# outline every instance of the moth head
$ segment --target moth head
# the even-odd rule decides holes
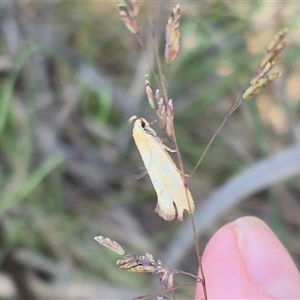
[[[149,122],[145,119],[141,117],[138,117],[134,115],[127,121],[130,123],[134,121],[135,119],[135,122],[134,127],[138,126],[142,128],[145,132],[154,136],[157,136],[156,132],[152,129]]]
[[[140,118],[135,122],[139,122],[139,123],[141,127],[146,133],[156,137],[157,135],[155,131],[155,130],[152,129],[149,122],[145,119],[144,118]]]
[[[149,122],[145,119],[143,118],[139,118],[138,122],[139,121],[141,126],[144,130],[148,130],[149,128],[151,129]]]

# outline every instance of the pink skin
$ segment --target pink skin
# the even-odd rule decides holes
[[[290,256],[287,251],[275,235],[267,225],[257,218],[253,217],[244,217],[226,225],[216,232],[209,242],[204,252],[202,261],[206,279],[208,299],[300,299],[300,275]],[[203,294],[202,285],[198,283],[196,291],[195,299],[203,299]]]

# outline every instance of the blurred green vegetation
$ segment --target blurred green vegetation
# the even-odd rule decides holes
[[[120,258],[92,240],[95,235],[104,235],[116,240],[130,253],[152,253],[158,259],[165,255],[164,250],[176,234],[181,225],[178,221],[167,223],[155,214],[156,196],[147,175],[138,181],[132,176],[142,172],[142,162],[131,138],[131,128],[126,122],[131,115],[141,115],[151,122],[156,116],[148,106],[144,91],[144,75],[151,72],[146,56],[118,16],[117,2],[77,2],[69,1],[47,2],[1,2],[0,77],[0,255],[2,271],[16,282],[12,264],[22,265],[21,282],[16,285],[20,298],[37,297],[88,298],[95,297],[127,299],[159,289],[155,284],[157,280],[149,275],[137,276],[118,269],[114,262]],[[190,184],[197,205],[218,186],[259,160],[295,143],[300,110],[299,57],[300,4],[280,2],[187,2],[181,3],[181,52],[169,71],[169,97],[173,99],[175,111],[175,126],[187,173],[193,168],[209,140],[223,119],[238,93],[247,83],[275,33],[285,27],[289,28],[290,42],[277,67],[284,75],[253,100],[243,104],[230,119],[214,143]],[[300,224],[293,211],[299,211],[299,178],[294,178],[251,197],[224,215],[201,239],[201,248],[215,230],[227,222],[244,215],[256,215],[268,223],[282,239],[297,263],[300,263],[300,245],[298,240]],[[163,30],[174,3],[142,2],[140,17],[142,30],[150,61],[153,42],[149,34],[153,25],[148,22],[153,18],[158,18],[155,23],[160,33],[157,38],[159,44],[163,45]],[[196,272],[194,259],[182,263],[183,270]],[[0,297],[16,298],[14,292],[9,290]],[[191,299],[192,288],[181,291]],[[9,266],[4,262],[12,258]]]

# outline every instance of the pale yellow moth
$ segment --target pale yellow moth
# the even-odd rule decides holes
[[[189,190],[186,190],[183,183],[183,179],[180,172],[167,152],[168,147],[164,145],[150,125],[144,118],[139,118],[134,116],[129,119],[130,122],[135,120],[133,131],[133,137],[146,169],[149,175],[157,195],[158,201],[155,211],[164,219],[169,221],[174,219],[177,211],[178,220],[182,221],[184,209],[185,210],[189,211],[188,200],[190,204],[191,212],[193,212],[195,207],[192,196]]]

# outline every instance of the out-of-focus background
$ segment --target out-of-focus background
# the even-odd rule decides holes
[[[153,26],[158,29],[157,41],[163,50],[164,40],[163,32],[169,15],[176,3],[165,1],[142,2],[139,10],[142,33],[149,55],[142,51],[133,35],[126,29],[119,16],[116,2],[96,1],[37,1],[33,2],[1,1],[0,6],[0,77],[0,298],[13,299],[63,298],[126,299],[160,290],[158,279],[148,274],[134,274],[118,269],[116,262],[120,257],[92,240],[95,235],[107,236],[117,241],[130,253],[141,254],[148,252],[170,267],[196,273],[197,266],[188,214],[183,223],[178,221],[166,222],[155,213],[156,195],[147,175],[137,180],[134,176],[143,172],[143,165],[131,136],[132,125],[126,124],[130,116],[139,115],[152,122],[157,117],[147,102],[144,90],[144,75],[150,72],[149,61],[153,63],[153,41],[150,33]],[[284,74],[254,99],[242,104],[229,120],[216,140],[190,183],[196,206],[195,218],[202,250],[214,232],[223,225],[245,215],[256,215],[270,226],[288,249],[296,264],[300,266],[300,64],[300,4],[283,2],[185,1],[181,6],[181,52],[169,71],[169,96],[174,100],[176,132],[187,173],[192,170],[207,143],[223,119],[239,91],[247,85],[268,45],[277,31],[285,27],[289,28],[289,44],[276,68]],[[192,298],[194,286],[179,291],[181,298]],[[175,275],[175,283],[187,283],[189,278]]]

